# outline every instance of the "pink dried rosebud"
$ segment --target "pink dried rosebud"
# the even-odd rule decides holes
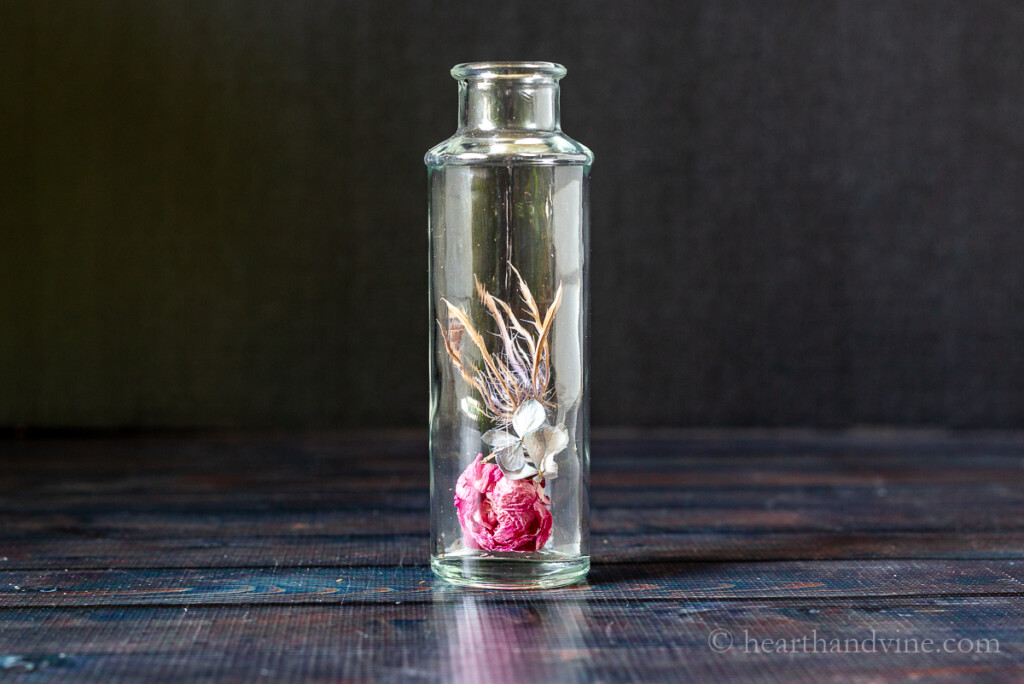
[[[482,463],[483,454],[479,455],[458,478],[454,498],[466,547],[495,551],[536,551],[541,549],[551,535],[552,517],[548,508],[550,501],[544,494],[541,484],[532,480],[513,480],[504,476],[496,464]]]

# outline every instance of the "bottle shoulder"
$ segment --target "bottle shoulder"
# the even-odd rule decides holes
[[[509,131],[495,130],[458,132],[450,138],[431,148],[426,154],[424,159],[426,166],[459,165],[506,165],[510,163],[547,165],[551,164],[568,165],[591,165],[595,156],[587,147],[559,131],[527,131],[521,130]]]

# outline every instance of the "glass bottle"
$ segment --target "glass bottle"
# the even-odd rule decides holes
[[[426,153],[429,184],[431,567],[438,576],[456,585],[496,588],[537,588],[563,586],[583,579],[589,570],[588,249],[588,184],[593,155],[587,148],[562,133],[559,116],[559,82],[565,67],[548,62],[482,62],[457,65],[451,72],[459,84],[459,124],[455,135]]]

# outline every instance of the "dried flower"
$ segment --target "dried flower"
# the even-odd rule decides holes
[[[513,551],[524,552],[540,550],[550,537],[553,520],[549,510],[550,502],[545,495],[541,484],[532,480],[514,480],[504,476],[496,465],[482,462],[483,455],[479,454],[458,478],[454,500],[466,547],[495,551]]]
[[[482,404],[464,398],[460,408],[469,416],[481,413],[498,424],[481,438],[494,449],[488,458],[494,458],[497,464],[485,463],[482,454],[458,477],[455,501],[466,547],[497,551],[538,551],[551,535],[552,517],[543,487],[545,480],[556,477],[559,471],[554,458],[568,447],[568,435],[563,425],[553,426],[547,422],[547,407],[555,406],[547,398],[551,377],[549,337],[554,318],[562,301],[561,283],[543,317],[527,284],[512,264],[528,316],[523,322],[516,318],[509,304],[491,295],[477,280],[477,294],[496,325],[501,347],[493,354],[465,311],[445,300],[452,323],[448,329],[438,321],[448,356],[465,381],[479,393]],[[461,350],[467,337],[482,355],[482,367],[474,369],[467,366]]]
[[[537,401],[531,399],[521,404],[513,415],[512,424],[514,435],[504,429],[492,429],[483,435],[482,440],[495,449],[492,453],[498,466],[507,477],[516,480],[534,477],[538,480],[550,479],[557,476],[558,470],[554,457],[568,446],[568,435],[563,426],[554,427],[547,423],[545,408]]]
[[[488,350],[484,337],[473,325],[467,313],[447,300],[443,300],[455,321],[448,330],[438,321],[446,350],[453,364],[464,378],[480,395],[488,416],[503,426],[509,424],[520,405],[529,400],[535,400],[545,405],[551,406],[546,397],[551,376],[548,338],[555,315],[561,304],[562,288],[560,284],[550,305],[543,317],[528,286],[516,269],[510,266],[517,277],[522,297],[530,318],[524,321],[517,319],[508,304],[490,294],[477,281],[477,293],[496,325],[503,347],[494,354]],[[473,370],[467,368],[462,355],[462,336],[468,337],[480,352],[484,367]]]

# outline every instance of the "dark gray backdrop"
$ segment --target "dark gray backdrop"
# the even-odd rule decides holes
[[[593,200],[593,420],[597,425],[840,425],[872,423],[1024,427],[1024,8],[1014,1],[628,2],[394,2],[15,0],[0,10],[0,425],[346,427],[424,425],[426,409],[425,181],[421,154],[455,128],[456,84],[446,73],[455,62],[484,59],[546,59],[568,65],[562,99],[565,130],[595,149]]]

